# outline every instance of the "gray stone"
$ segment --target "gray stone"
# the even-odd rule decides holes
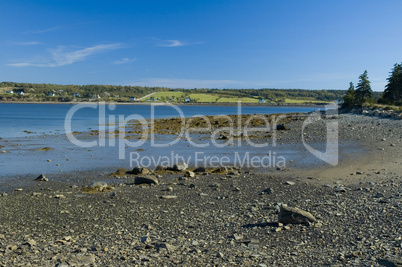
[[[154,184],[158,185],[159,183],[158,179],[154,176],[142,176],[140,177],[136,177],[134,181],[134,184]]]
[[[47,182],[48,180],[48,178],[43,174],[39,175],[35,180],[36,181],[43,182]]]
[[[80,255],[72,257],[71,258],[67,260],[67,262],[69,265],[70,266],[88,266],[94,263],[95,263],[96,260],[95,255],[91,254],[92,255]]]
[[[185,175],[183,176],[188,177],[195,177],[195,173],[191,171],[186,171]]]
[[[317,222],[317,221],[314,216],[310,213],[301,209],[294,207],[290,207],[285,205],[281,205],[280,212],[278,217],[278,221],[285,224],[306,224],[310,222]]]
[[[175,171],[182,171],[187,169],[188,167],[189,166],[185,163],[176,163],[178,164],[174,164],[172,168]]]
[[[150,170],[146,168],[140,167],[134,167],[132,171],[131,170],[130,174],[141,175],[146,175],[150,173]]]

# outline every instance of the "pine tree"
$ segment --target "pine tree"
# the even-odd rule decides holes
[[[359,76],[359,82],[356,87],[355,95],[356,103],[357,105],[361,105],[365,103],[367,101],[372,99],[373,93],[370,85],[370,81],[368,79],[368,73],[366,69],[363,74]]]
[[[383,99],[392,103],[398,103],[402,102],[402,63],[400,64],[395,64],[390,76],[387,80],[388,80],[388,84],[386,85],[385,90],[383,95]]]
[[[348,108],[354,106],[356,103],[355,95],[355,91],[354,86],[352,82],[350,82],[350,85],[348,90],[346,94],[343,99],[344,101],[342,108]]]

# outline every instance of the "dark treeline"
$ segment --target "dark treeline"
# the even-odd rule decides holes
[[[390,74],[389,78],[387,78],[388,83],[385,87],[384,92],[379,95],[372,91],[369,79],[367,70],[363,71],[365,72],[359,76],[359,81],[355,89],[353,82],[350,82],[349,87],[343,99],[344,101],[342,108],[349,108],[360,107],[364,105],[372,105],[375,103],[390,105],[402,106],[402,63],[400,64],[395,64]]]

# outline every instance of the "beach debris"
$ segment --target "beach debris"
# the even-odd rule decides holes
[[[44,174],[40,174],[35,180],[36,181],[43,182],[47,182],[48,180],[48,179]]]
[[[290,207],[286,205],[281,205],[280,210],[278,217],[278,222],[286,224],[307,224],[310,222],[317,222],[316,218],[310,213],[301,209],[294,207]]]
[[[147,176],[140,176],[135,178],[134,183],[135,184],[153,184],[158,185],[159,183],[158,179],[154,176],[149,175]]]
[[[187,169],[188,167],[189,166],[185,163],[176,163],[178,164],[174,164],[172,168],[172,170],[177,171],[182,171]]]

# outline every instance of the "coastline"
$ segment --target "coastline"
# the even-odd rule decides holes
[[[224,103],[216,103],[212,102],[202,103],[183,103],[169,102],[165,103],[161,102],[102,102],[106,104],[125,105],[150,105],[155,104],[160,105],[164,105],[168,104],[180,106],[237,106],[238,104],[237,102],[229,103],[230,102]],[[241,102],[241,106],[255,106],[278,107],[322,107],[326,105],[324,104],[280,104],[258,103],[253,103]],[[64,105],[87,104],[99,104],[99,102],[92,101],[82,102],[60,102],[56,101],[52,102],[38,102],[32,101],[34,102],[20,101],[0,101],[0,104],[59,104]]]

